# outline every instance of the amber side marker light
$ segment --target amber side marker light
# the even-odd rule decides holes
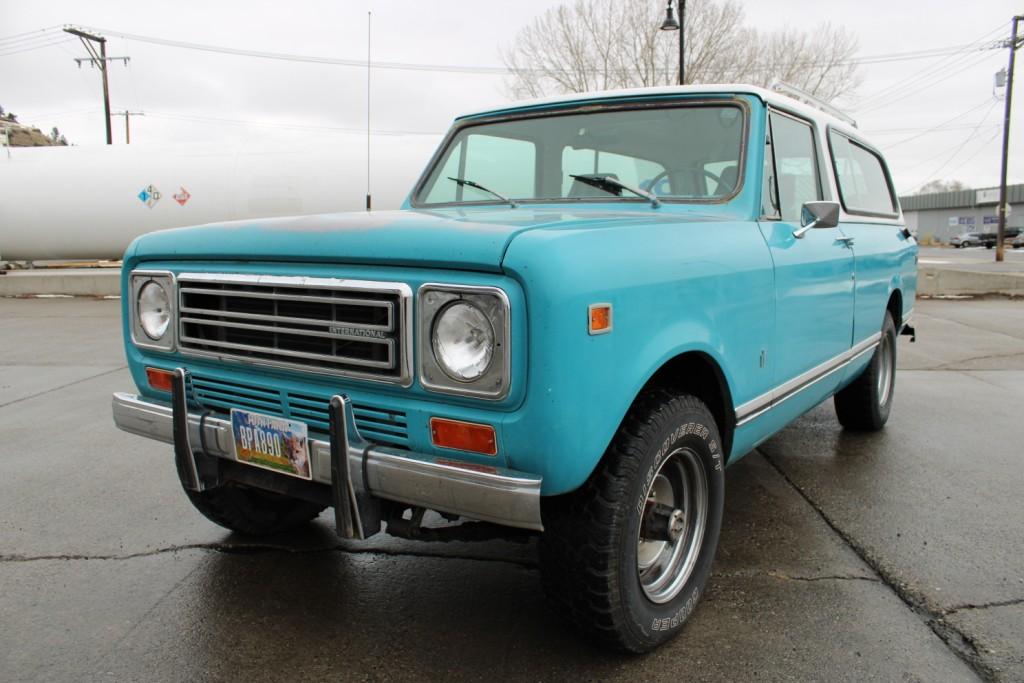
[[[431,440],[435,446],[472,452],[492,456],[497,454],[497,448],[495,431],[492,426],[433,417],[430,421]]]
[[[170,393],[172,390],[172,383],[173,373],[169,371],[150,367],[146,367],[146,374],[149,385],[154,389]]]
[[[594,335],[606,333],[612,331],[612,305],[608,302],[589,305],[588,326],[588,331],[590,335]]]

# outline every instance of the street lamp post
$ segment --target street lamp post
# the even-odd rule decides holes
[[[666,31],[679,31],[679,57],[678,84],[683,85],[685,81],[684,52],[685,0],[678,0],[679,10],[679,19],[677,20],[675,16],[675,9],[673,0],[668,0],[666,11],[666,17],[659,29]]]

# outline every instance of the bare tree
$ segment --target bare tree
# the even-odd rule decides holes
[[[512,73],[505,85],[512,97],[539,97],[549,94],[672,84],[678,81],[678,35],[658,30],[664,15],[664,4],[653,0],[569,0],[545,12],[520,31],[512,45],[503,50],[503,60]],[[685,10],[686,83],[742,82],[768,86],[776,77],[829,101],[852,92],[861,81],[853,58],[858,46],[854,36],[843,29],[824,24],[809,32],[791,30],[763,33],[743,25],[743,6],[736,0],[688,0]]]

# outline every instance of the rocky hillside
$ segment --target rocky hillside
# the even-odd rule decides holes
[[[55,142],[48,136],[43,133],[37,128],[0,118],[0,130],[7,129],[11,147],[21,147],[52,146],[62,144],[59,142]],[[1,142],[4,134],[0,133],[0,140]]]

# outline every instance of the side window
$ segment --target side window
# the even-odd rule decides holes
[[[776,112],[771,112],[770,118],[779,210],[782,220],[792,222],[799,222],[803,204],[809,201],[821,200],[822,196],[812,128],[807,124]]]
[[[532,142],[520,139],[479,134],[471,134],[460,144],[452,148],[427,196],[428,203],[493,199],[493,195],[473,188],[461,186],[447,179],[451,177],[463,177],[509,197],[531,197],[535,196],[536,158],[536,145]]]
[[[847,212],[854,213],[893,215],[897,213],[894,197],[882,160],[873,152],[843,135],[830,131],[829,140],[841,200]]]

